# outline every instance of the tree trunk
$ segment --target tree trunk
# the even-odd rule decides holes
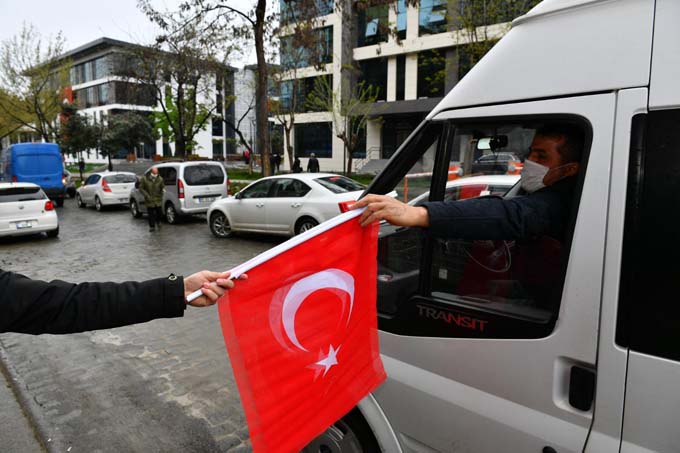
[[[286,148],[289,162],[289,168],[291,172],[293,170],[293,166],[294,158],[293,148],[291,145],[291,128],[284,125],[284,132],[286,144]]]
[[[175,139],[175,157],[185,158],[186,154],[186,144],[184,140],[180,138]]]
[[[347,176],[351,176],[352,174],[352,167],[353,157],[352,155],[353,151],[348,149],[347,152],[347,169],[346,174]]]
[[[254,29],[254,33],[257,63],[256,105],[257,135],[257,151],[261,154],[263,174],[265,176],[270,176],[272,172],[269,159],[270,151],[270,143],[268,117],[268,72],[267,63],[265,58],[264,39],[264,25],[267,0],[258,0],[256,8],[256,17]]]

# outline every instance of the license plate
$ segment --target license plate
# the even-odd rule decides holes
[[[119,202],[126,202],[127,200],[127,198],[119,198]]]
[[[16,223],[16,229],[23,229],[30,228],[33,226],[31,221],[22,221]]]
[[[199,200],[199,203],[210,203],[214,201],[215,199],[215,197],[201,197],[197,200]]]

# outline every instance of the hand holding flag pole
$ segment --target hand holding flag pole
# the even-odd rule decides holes
[[[344,222],[360,215],[364,212],[365,208],[360,208],[344,213],[305,232],[292,238],[285,242],[229,270],[230,274],[229,279],[233,280],[239,278],[245,273],[270,259],[275,256],[327,231]],[[198,289],[186,297],[187,303],[189,303],[203,295],[202,290]]]

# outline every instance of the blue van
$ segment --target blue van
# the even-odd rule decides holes
[[[63,180],[64,176],[64,168],[61,153],[58,144],[48,143],[19,143],[11,146],[0,154],[0,180],[8,182],[29,182],[39,185],[48,196],[55,201],[58,206],[62,206],[64,201],[65,189]]]

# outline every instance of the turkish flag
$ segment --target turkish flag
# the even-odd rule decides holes
[[[262,263],[251,269],[244,263],[238,273],[248,270],[249,279],[238,283],[219,300],[219,313],[225,339],[249,428],[254,452],[297,452],[348,412],[364,397],[378,386],[386,377],[379,354],[376,305],[377,245],[378,223],[362,229],[353,210],[319,226],[265,253],[269,255],[254,260]]]

